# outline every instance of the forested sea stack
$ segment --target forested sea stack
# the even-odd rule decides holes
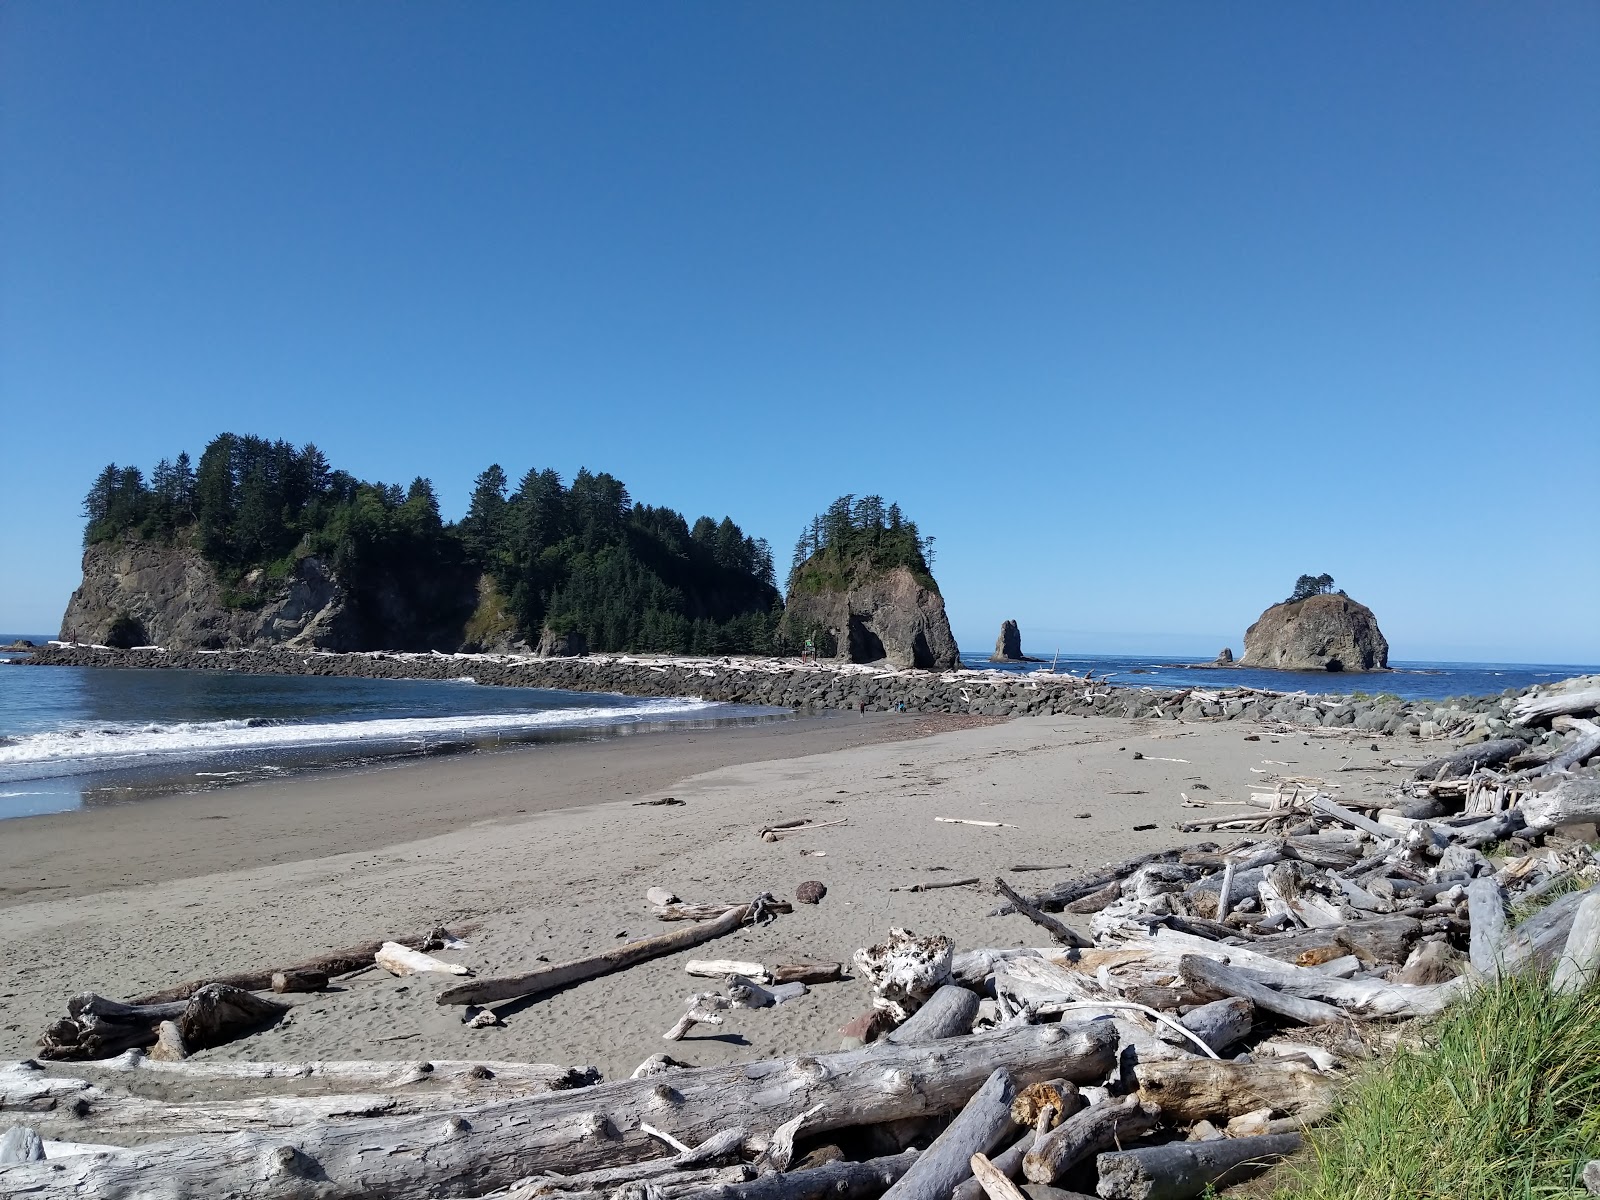
[[[317,448],[224,433],[209,444],[195,467],[186,454],[158,465],[148,480],[137,467],[107,466],[86,498],[84,578],[62,618],[64,639],[123,646],[153,643],[176,649],[290,646],[336,650],[507,649],[538,644],[559,655],[588,649],[688,653],[772,653],[781,615],[769,548],[727,519],[700,518],[692,525],[672,509],[635,504],[620,479],[584,469],[567,484],[552,470],[530,470],[514,489],[498,464],[479,475],[467,517],[457,525],[443,522],[431,483],[420,476],[407,487],[362,481],[332,467]]]
[[[1363,672],[1388,669],[1388,645],[1370,609],[1333,590],[1333,577],[1326,575],[1301,577],[1291,598],[1267,609],[1246,632],[1242,666],[1292,670]]]
[[[931,568],[933,539],[921,536],[914,522],[906,520],[896,504],[885,505],[880,496],[846,496],[836,501],[803,532],[796,547],[789,582],[783,629],[786,642],[800,647],[809,644],[818,656],[865,663],[885,660],[899,668],[950,669],[958,664],[958,651]]]

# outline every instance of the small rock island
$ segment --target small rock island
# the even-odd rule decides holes
[[[1388,648],[1373,611],[1334,589],[1331,575],[1301,577],[1291,598],[1269,607],[1245,633],[1245,650],[1239,666],[1301,671],[1356,672],[1388,670]]]

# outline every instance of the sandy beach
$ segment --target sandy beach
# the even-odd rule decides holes
[[[482,1058],[593,1065],[613,1079],[659,1051],[696,1065],[838,1048],[838,1027],[866,1007],[866,985],[856,980],[825,984],[778,1010],[739,1011],[671,1046],[660,1038],[699,985],[682,971],[688,957],[843,961],[896,926],[951,935],[959,947],[1040,944],[1039,932],[1020,916],[992,918],[988,881],[1020,863],[1083,867],[1205,837],[1176,832],[1184,792],[1197,801],[1237,800],[1279,775],[1315,776],[1347,798],[1373,794],[1400,772],[1382,765],[1412,743],[1351,732],[1275,735],[1252,725],[1037,716],[931,733],[928,719],[868,715],[537,748],[241,787],[90,812],[21,819],[0,826],[0,942],[10,948],[0,992],[0,1057],[23,1057],[73,993],[88,990],[123,999],[197,976],[293,963],[332,948],[434,926],[473,926],[466,949],[440,954],[489,976],[588,954],[670,928],[648,912],[645,889],[661,885],[692,901],[742,901],[765,889],[787,899],[804,879],[824,882],[826,898],[769,924],[504,1010],[504,1027],[472,1030],[434,1000],[449,976],[391,977],[375,968],[304,997],[280,1026],[206,1053],[239,1060]],[[764,843],[760,827],[796,818],[845,823]],[[891,887],[977,875],[985,885],[913,893]],[[1064,876],[1063,870],[1012,876],[1026,891]],[[1000,828],[937,822],[935,816],[1002,822]],[[682,805],[641,806],[669,794]]]

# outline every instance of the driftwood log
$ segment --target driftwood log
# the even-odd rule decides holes
[[[1096,1161],[1100,1180],[1098,1194],[1105,1200],[1182,1200],[1200,1195],[1208,1185],[1228,1185],[1248,1178],[1302,1147],[1302,1137],[1296,1133],[1229,1139],[1201,1142],[1175,1142],[1155,1147],[1101,1154]]]
[[[1009,901],[1012,910],[1020,913],[1044,929],[1061,945],[1078,948],[1093,946],[1093,941],[1082,936],[1060,921],[1046,913],[1016,892],[1001,877],[994,880],[995,892]]]
[[[352,1088],[380,1092],[425,1086],[439,1087],[457,1084],[513,1090],[522,1093],[571,1089],[598,1083],[599,1075],[593,1068],[491,1060],[342,1060],[291,1062],[228,1061],[211,1059],[170,1062],[156,1061],[136,1049],[97,1063],[96,1069],[129,1072],[148,1072],[194,1081],[259,1081],[301,1084],[307,1081],[333,1088]],[[0,1073],[25,1068],[25,1064],[0,1065]]]
[[[1577,907],[1568,937],[1552,978],[1551,989],[1562,993],[1576,993],[1593,981],[1600,970],[1600,895],[1588,895]]]
[[[1094,1105],[1074,1115],[1038,1139],[1023,1158],[1023,1173],[1033,1183],[1050,1184],[1062,1178],[1081,1162],[1103,1150],[1134,1140],[1154,1128],[1160,1115],[1156,1108],[1142,1103],[1139,1096],[1128,1095]]]
[[[633,941],[601,954],[552,965],[514,976],[482,979],[448,988],[438,995],[437,1003],[443,1005],[487,1004],[543,993],[573,983],[599,977],[641,962],[692,947],[733,932],[752,918],[757,906],[754,902],[730,909],[715,920],[678,929],[668,933]]]
[[[175,1022],[180,1039],[178,1044],[186,1053],[223,1044],[242,1033],[275,1021],[288,1011],[288,1006],[224,984],[209,984],[197,990],[188,1000],[150,1004],[125,1004],[90,993],[81,993],[68,1001],[68,1016],[51,1024],[40,1038],[40,1057],[53,1060],[107,1058],[132,1048],[156,1044],[163,1022]]]
[[[85,1196],[157,1200],[227,1193],[243,1200],[299,1200],[313,1185],[319,1200],[382,1196],[389,1200],[414,1200],[507,1187],[537,1170],[566,1174],[660,1156],[660,1145],[639,1127],[646,1122],[694,1145],[735,1124],[765,1138],[795,1114],[820,1104],[823,1110],[806,1126],[809,1135],[857,1124],[868,1111],[876,1122],[937,1115],[961,1108],[995,1070],[1007,1070],[1019,1084],[1059,1077],[1084,1083],[1104,1076],[1116,1060],[1115,1034],[1102,1023],[1080,1026],[1018,1026],[922,1046],[875,1046],[839,1054],[673,1071],[667,1081],[655,1077],[465,1107],[447,1122],[435,1115],[329,1122],[285,1132],[256,1132],[154,1143],[119,1154],[13,1167],[5,1184],[30,1200],[79,1200]]]
[[[1554,693],[1538,697],[1529,696],[1519,700],[1512,710],[1509,718],[1513,724],[1524,725],[1562,715],[1581,715],[1600,712],[1600,689],[1589,689]]]
[[[878,1196],[907,1172],[919,1157],[919,1151],[912,1149],[893,1156],[876,1158],[863,1162],[837,1161],[801,1171],[773,1174],[749,1182],[729,1184],[693,1192],[692,1200],[864,1200]]]
[[[1431,760],[1416,769],[1414,779],[1421,781],[1428,781],[1465,777],[1481,767],[1495,766],[1506,762],[1527,750],[1528,742],[1518,738],[1503,738],[1468,746],[1449,755]]]
[[[979,997],[970,989],[954,984],[947,984],[942,986],[903,1024],[881,1039],[889,1043],[907,1045],[919,1044],[970,1033],[979,1008]]]
[[[1535,831],[1548,830],[1562,825],[1600,822],[1600,774],[1586,773],[1552,777],[1558,781],[1547,790],[1527,792],[1522,798],[1519,808],[1528,828]]]
[[[985,1154],[998,1145],[1007,1134],[1015,1130],[1010,1111],[1017,1090],[1012,1078],[1004,1068],[994,1071],[952,1122],[928,1147],[913,1166],[884,1195],[882,1200],[948,1200],[955,1186],[971,1176],[970,1160],[974,1154]]]
[[[1134,1071],[1141,1101],[1161,1109],[1163,1116],[1185,1122],[1208,1120],[1223,1122],[1263,1108],[1313,1121],[1326,1114],[1332,1106],[1335,1080],[1330,1076],[1294,1063],[1241,1063],[1195,1058],[1189,1060],[1139,1064]]]

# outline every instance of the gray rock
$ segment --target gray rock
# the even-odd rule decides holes
[[[565,658],[585,656],[589,653],[585,637],[581,632],[573,631],[558,633],[548,627],[544,627],[536,651],[541,658]]]
[[[1367,671],[1387,669],[1388,645],[1371,610],[1342,595],[1330,594],[1275,605],[1266,610],[1245,634],[1245,653],[1240,665],[1284,670]]]
[[[989,661],[994,662],[1011,662],[1028,661],[1022,653],[1019,627],[1016,621],[1009,619],[1003,622],[996,643],[995,649]]]

